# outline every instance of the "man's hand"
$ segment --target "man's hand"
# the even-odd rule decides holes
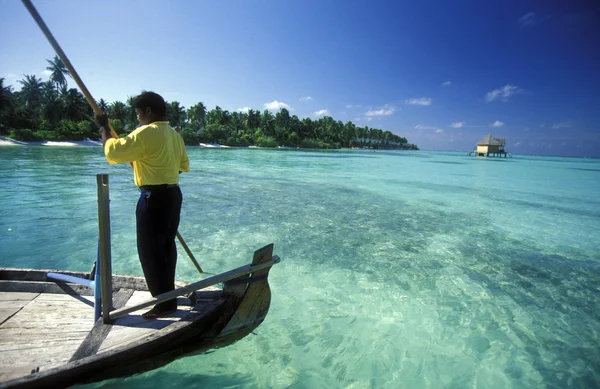
[[[101,113],[103,114],[95,114],[95,121],[101,131],[99,132],[101,133],[102,145],[104,147],[107,141],[107,140],[111,138],[111,135],[109,131],[109,124],[108,117],[106,113]]]
[[[101,113],[103,114],[96,114],[95,117],[95,121],[99,128],[102,127],[104,127],[107,131],[109,128],[109,124],[108,117],[106,113]]]

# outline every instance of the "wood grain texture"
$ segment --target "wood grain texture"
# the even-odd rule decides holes
[[[0,380],[3,381],[29,375],[34,368],[49,369],[66,363],[93,326],[93,309],[86,303],[91,303],[91,298],[79,296],[75,297],[64,294],[35,294],[35,298],[27,300],[32,297],[32,293],[25,293],[21,295],[17,293],[9,293],[17,301],[28,301],[25,305],[11,317],[0,325]],[[8,294],[0,293],[3,302],[7,302]]]
[[[74,361],[96,354],[103,342],[110,332],[113,327],[113,324],[104,324],[102,320],[99,319],[75,352],[69,361]],[[135,290],[127,289],[121,289],[113,297],[113,308],[119,308],[125,305],[129,301]]]

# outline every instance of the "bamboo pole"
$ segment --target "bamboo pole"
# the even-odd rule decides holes
[[[93,109],[95,114],[99,115],[103,113],[93,97],[81,79],[66,55],[56,40],[30,0],[21,0],[30,13],[58,55],[84,95],[88,103]],[[204,273],[204,272],[194,257],[181,235],[177,231],[177,237],[188,255],[200,273]],[[109,122],[108,126],[112,137],[118,139],[119,137]]]

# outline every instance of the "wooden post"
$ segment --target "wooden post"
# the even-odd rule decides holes
[[[102,310],[103,322],[106,324],[110,323],[110,312],[112,308],[112,278],[111,255],[110,220],[109,191],[109,178],[107,174],[97,174],[98,203],[99,237],[99,256],[100,276],[100,284],[96,279],[97,285],[101,287],[102,305]]]

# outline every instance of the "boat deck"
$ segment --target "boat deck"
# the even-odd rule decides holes
[[[94,327],[93,296],[86,296],[67,294],[16,292],[0,292],[0,382],[26,376],[39,369],[46,370],[94,353],[109,351],[120,345],[140,339],[164,328],[180,319],[189,312],[192,307],[191,300],[184,298],[178,298],[178,310],[172,314],[155,320],[144,320],[140,315],[149,308],[142,309],[117,319],[113,325],[107,326],[101,331],[91,331]],[[115,295],[114,306],[132,306],[151,297],[149,291],[134,291],[130,289],[122,289]],[[195,304],[195,309],[199,308],[200,303]]]

